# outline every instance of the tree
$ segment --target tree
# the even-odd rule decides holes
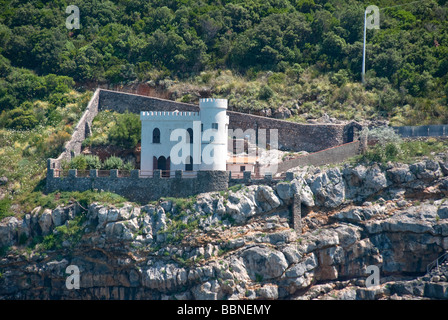
[[[114,144],[120,147],[130,149],[134,148],[141,139],[141,124],[140,120],[139,115],[127,112],[117,116],[116,124],[110,129],[108,136],[109,141]]]
[[[21,108],[17,108],[8,112],[7,117],[6,123],[5,127],[12,129],[21,130],[25,130],[34,128],[38,123],[38,121],[31,110],[24,110]]]

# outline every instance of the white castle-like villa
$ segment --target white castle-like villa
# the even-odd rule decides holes
[[[186,173],[205,170],[226,171],[229,117],[226,112],[228,105],[227,99],[218,99],[206,98],[199,101],[200,112],[178,111],[169,112],[165,111],[143,111],[139,113],[142,124],[141,147],[141,175],[151,175],[153,171],[159,169],[165,177],[179,169]]]

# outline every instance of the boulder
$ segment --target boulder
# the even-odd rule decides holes
[[[315,178],[311,180],[310,188],[316,199],[315,201],[318,206],[333,208],[340,206],[345,200],[345,184],[340,171],[338,168],[332,168],[318,175]]]
[[[41,229],[43,235],[45,235],[49,234],[50,231],[53,223],[52,215],[52,211],[49,209],[45,209],[44,211],[39,218],[38,222]]]
[[[0,247],[10,246],[13,245],[17,237],[17,228],[20,226],[21,222],[15,217],[7,217],[0,222]]]
[[[256,290],[256,295],[257,295],[259,299],[268,300],[274,300],[278,299],[279,295],[278,290],[278,286],[274,285],[264,285],[264,286]]]
[[[285,273],[285,277],[288,278],[298,278],[302,276],[307,272],[317,267],[318,265],[318,261],[316,255],[313,253],[309,255],[299,263],[296,264],[288,269]]]
[[[231,216],[235,221],[237,223],[243,223],[249,218],[253,216],[257,213],[257,207],[260,211],[263,210],[262,206],[258,207],[257,202],[255,199],[255,191],[254,191],[257,186],[253,186],[249,187],[249,193],[245,194],[240,190],[236,193],[229,196],[229,200],[225,207],[225,212]],[[266,203],[264,209],[267,205]]]
[[[0,176],[0,186],[2,186],[8,184],[9,180],[6,176],[2,176],[1,178]]]
[[[291,111],[287,108],[282,106],[275,110],[273,116],[278,119],[286,119],[291,117]]]
[[[55,227],[62,226],[60,225],[64,224],[67,219],[65,211],[65,209],[61,207],[56,207],[52,212],[52,221]]]
[[[437,162],[433,160],[428,160],[424,161],[421,161],[417,163],[415,163],[409,166],[410,171],[419,179],[428,180],[434,180],[439,178],[443,175],[438,162]]]
[[[278,198],[271,187],[261,185],[256,189],[255,196],[257,203],[264,213],[265,212],[270,211],[278,207],[282,204],[281,200]]]
[[[211,280],[196,286],[192,288],[191,292],[196,300],[217,300],[219,296],[218,295],[220,291],[220,286],[217,280]]]
[[[367,168],[362,165],[359,165],[355,167],[345,167],[343,171],[344,180],[345,180],[347,188],[346,194],[347,198],[355,199],[359,201],[364,199],[374,194],[387,187],[388,184],[385,173],[384,174],[377,164],[372,167]]]
[[[281,276],[288,266],[285,256],[281,252],[265,247],[255,246],[243,251],[242,256],[248,274],[253,281],[267,280],[277,278]]]
[[[410,182],[415,180],[416,176],[410,171],[409,165],[405,164],[399,164],[401,165],[397,165],[390,169],[388,169],[386,173],[387,177],[392,183],[397,184],[402,184]]]
[[[344,248],[348,247],[359,241],[361,237],[361,233],[363,229],[361,227],[350,224],[346,224],[344,223],[335,228],[334,231],[336,231],[339,240],[339,244]]]
[[[301,200],[301,203],[308,207],[312,207],[315,205],[313,191],[312,193],[311,189],[307,183],[303,178],[299,176],[299,177],[295,178],[291,183],[292,190],[291,191],[296,194],[298,194]]]
[[[365,221],[371,219],[379,214],[383,213],[385,211],[384,207],[377,205],[372,206],[360,207],[351,208],[338,212],[330,217],[331,219],[343,222],[360,223],[358,222]]]
[[[290,201],[292,198],[294,194],[294,191],[291,184],[290,183],[282,182],[280,183],[278,183],[275,188],[277,194],[279,198],[286,202]]]

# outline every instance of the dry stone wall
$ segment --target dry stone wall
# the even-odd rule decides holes
[[[47,175],[47,192],[53,192],[57,190],[64,191],[74,191],[101,190],[116,193],[132,201],[143,203],[159,199],[162,197],[188,197],[196,194],[205,192],[226,190],[228,187],[228,175],[226,171],[198,171],[196,178],[183,178],[181,171],[176,172],[175,178],[162,178],[160,174],[160,170],[156,170],[153,177],[141,177],[138,170],[132,170],[130,177],[118,177],[118,170],[111,170],[109,177],[99,177],[97,170],[91,170],[89,177],[77,177],[77,170],[70,170],[68,177],[55,177],[54,173],[54,169],[50,169]]]

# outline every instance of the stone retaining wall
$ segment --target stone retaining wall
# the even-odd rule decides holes
[[[349,143],[317,152],[302,156],[288,161],[282,162],[278,164],[278,172],[284,172],[295,167],[311,165],[318,166],[328,164],[333,164],[342,162],[347,159],[361,153],[360,146],[360,141],[355,141],[350,143]]]
[[[110,170],[110,176],[106,177],[98,177],[98,170],[90,170],[90,175],[87,177],[77,177],[77,170],[69,170],[69,175],[66,177],[55,177],[55,173],[54,169],[50,169],[47,175],[47,192],[62,191],[74,191],[101,190],[116,193],[132,201],[143,203],[159,199],[162,197],[188,197],[197,194],[206,192],[226,190],[228,187],[228,173],[225,171],[197,171],[197,177],[191,178],[182,178],[182,171],[176,171],[175,178],[162,178],[159,170],[154,170],[154,177],[140,177],[140,170],[132,170],[130,177],[118,177],[118,170]]]

